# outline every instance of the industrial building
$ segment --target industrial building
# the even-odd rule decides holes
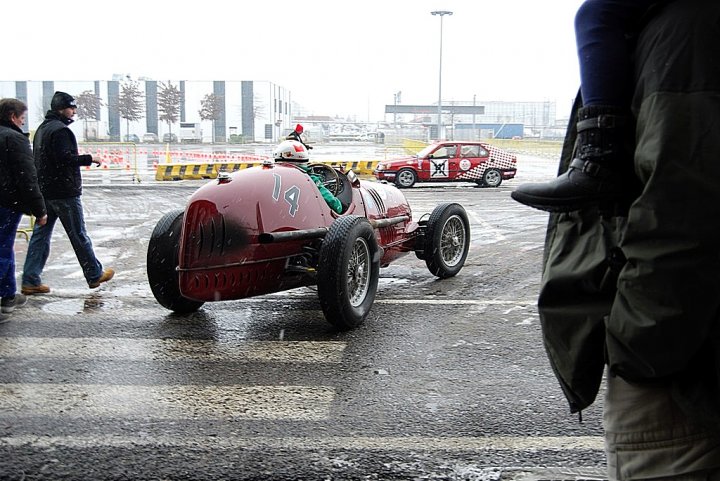
[[[441,119],[438,123],[438,104],[416,105],[394,104],[385,106],[385,114],[392,114],[392,124],[397,125],[427,125],[430,138],[437,138],[437,124],[441,123],[443,130],[441,137],[459,140],[472,140],[492,138],[543,137],[555,137],[557,127],[555,102],[545,101],[539,102],[479,101],[474,99],[470,101],[443,101]]]
[[[11,97],[20,99],[28,105],[28,116],[25,130],[34,131],[42,121],[55,91],[64,91],[78,98],[83,92],[92,92],[101,102],[91,118],[76,118],[71,127],[79,140],[103,140],[118,141],[134,136],[141,138],[148,133],[155,133],[161,139],[167,134],[178,134],[180,124],[199,124],[203,142],[224,142],[228,141],[257,142],[276,142],[283,131],[291,125],[291,91],[269,81],[207,81],[175,80],[161,81],[145,79],[134,80],[121,76],[115,76],[111,81],[62,81],[44,80],[0,81],[0,98]],[[141,93],[141,101],[144,112],[140,120],[128,121],[122,118],[118,104],[123,86],[131,82],[135,83]],[[163,88],[169,85],[180,91],[177,121],[173,124],[160,120],[159,97]],[[201,103],[210,94],[220,100],[221,107],[215,120],[203,120],[200,115]]]
[[[55,91],[64,91],[76,97],[91,92],[101,103],[90,116],[79,114],[71,127],[80,141],[117,141],[152,138],[155,133],[159,140],[204,142],[277,142],[300,118],[296,118],[290,90],[269,81],[220,81],[132,79],[123,75],[115,75],[112,80],[66,81],[42,80],[0,81],[0,97],[16,97],[28,104],[28,118],[25,129],[33,132],[42,121]],[[447,101],[442,104],[442,137],[458,140],[529,137],[553,138],[563,134],[565,125],[556,123],[556,102],[473,101]],[[406,137],[427,140],[437,138],[437,105],[408,105],[398,103],[385,106],[386,121],[349,126],[339,119],[326,119],[321,122],[305,119],[309,127],[321,129],[314,137],[322,138],[350,130],[353,135],[382,130],[391,137]],[[118,105],[123,89],[133,83],[138,89],[142,111],[140,120],[123,119]],[[161,93],[169,85],[179,90],[179,102],[176,122],[162,121]],[[214,120],[204,120],[200,114],[203,100],[210,94],[219,101],[220,107]],[[192,139],[182,138],[183,129],[193,133]]]

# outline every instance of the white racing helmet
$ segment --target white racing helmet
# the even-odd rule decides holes
[[[273,157],[276,161],[295,162],[309,162],[309,154],[307,149],[301,142],[293,140],[285,140],[276,147],[273,152]]]

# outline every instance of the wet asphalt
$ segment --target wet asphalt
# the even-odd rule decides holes
[[[508,195],[523,177],[494,189],[476,188],[472,184],[422,185],[405,191],[416,216],[429,211],[440,201],[455,201],[467,208],[473,238],[466,265],[457,277],[438,281],[412,253],[382,271],[376,301],[365,324],[350,332],[337,332],[324,320],[314,289],[306,288],[240,301],[209,303],[194,315],[176,316],[156,303],[146,282],[145,259],[149,234],[163,213],[183,206],[191,193],[205,181],[126,183],[87,182],[83,198],[88,229],[100,261],[118,271],[114,279],[96,290],[88,290],[63,230],[58,226],[44,280],[53,289],[49,295],[35,296],[0,329],[0,479],[13,480],[222,480],[426,480],[603,479],[601,399],[583,414],[584,423],[570,412],[545,356],[535,304],[547,215],[514,203]],[[19,274],[28,244],[18,237],[16,251]],[[530,159],[529,172],[545,165]]]

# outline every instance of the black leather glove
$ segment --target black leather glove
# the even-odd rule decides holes
[[[78,156],[79,163],[82,165],[90,165],[93,163],[97,164],[95,165],[100,165],[100,161],[98,160],[93,160],[93,159],[92,155],[88,154],[84,154]]]

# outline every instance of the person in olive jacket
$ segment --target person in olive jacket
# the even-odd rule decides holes
[[[113,277],[115,272],[111,269],[105,269],[95,255],[91,241],[86,231],[81,200],[82,188],[81,166],[89,166],[93,163],[101,164],[90,155],[79,155],[75,135],[68,127],[73,121],[77,106],[73,97],[67,93],[57,91],[51,101],[51,108],[46,114],[45,119],[36,131],[33,141],[33,150],[40,188],[48,210],[47,225],[36,225],[33,231],[25,261],[22,279],[22,294],[40,294],[49,292],[50,288],[41,282],[41,275],[49,255],[52,233],[56,222],[59,218],[69,239],[89,287],[96,288]]]
[[[20,128],[25,122],[27,107],[22,101],[12,98],[0,99],[0,298],[0,323],[8,321],[11,311],[27,302],[25,296],[16,292],[14,245],[18,226],[23,213],[35,215],[37,225],[44,225],[47,219],[46,208],[38,183],[32,152],[28,138]]]

